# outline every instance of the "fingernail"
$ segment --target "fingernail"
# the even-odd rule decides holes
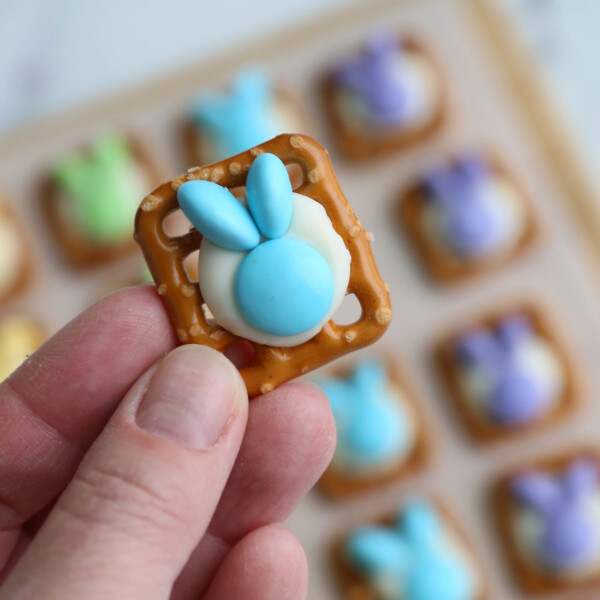
[[[193,449],[208,449],[215,445],[232,415],[246,396],[240,378],[232,364],[220,354],[209,348],[197,345],[185,345],[171,352],[159,365],[137,410],[136,421],[139,427],[153,434]]]

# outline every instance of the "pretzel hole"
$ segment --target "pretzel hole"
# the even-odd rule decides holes
[[[210,312],[210,308],[208,308],[208,303],[207,305],[206,302],[200,307],[202,310],[202,315],[208,326],[211,327],[216,324],[216,321],[214,315]]]
[[[297,189],[304,183],[304,171],[300,164],[293,162],[285,165],[288,172],[288,174],[293,191]]]
[[[233,195],[233,196],[237,198],[242,198],[240,197],[245,196],[246,190],[245,186],[237,186],[235,187],[229,188],[229,190]]]
[[[358,299],[355,294],[347,294],[332,319],[337,325],[349,325],[358,322],[362,315],[362,308]]]
[[[237,338],[227,346],[224,351],[224,355],[239,369],[245,368],[250,366],[255,362],[256,356],[256,351],[254,345],[246,339],[241,338]]]
[[[164,218],[162,224],[163,230],[168,237],[173,238],[178,238],[188,233],[191,227],[190,222],[184,214],[182,210],[177,209]]]
[[[194,283],[198,281],[198,271],[199,249],[190,254],[184,259],[183,263],[184,269],[190,282]]]

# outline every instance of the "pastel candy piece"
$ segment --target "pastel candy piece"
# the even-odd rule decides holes
[[[185,182],[178,190],[177,195],[179,205],[186,216],[198,231],[214,243],[226,249],[240,251],[247,251],[258,245],[260,241],[260,235],[250,215],[244,206],[234,197],[228,189],[212,182],[201,180]]]
[[[333,298],[334,290],[333,276],[326,260],[315,249],[300,241],[289,238],[282,238],[262,243],[246,256],[239,267],[235,279],[235,299],[242,315],[249,323],[258,329],[267,333],[280,336],[296,335],[312,328],[327,314]]]
[[[472,579],[468,571],[457,561],[449,556],[431,553],[431,555],[421,556],[408,577],[403,598],[407,600],[473,600],[474,588]]]
[[[278,125],[270,109],[272,100],[271,82],[267,74],[260,69],[250,68],[240,72],[234,80],[230,94],[208,95],[198,101],[194,111],[194,117],[200,125],[205,127],[209,130],[212,140],[223,158],[237,154],[274,137],[278,133]]]
[[[560,568],[575,567],[585,561],[596,548],[598,532],[593,523],[585,512],[575,506],[570,506],[568,501],[563,508],[555,511],[551,516],[551,524],[547,526],[541,541],[541,551],[543,560],[547,565]]]
[[[484,199],[480,200],[473,199],[464,202],[463,206],[455,206],[449,212],[446,233],[448,237],[448,241],[456,252],[462,255],[472,255],[486,250],[496,244],[498,237],[501,232],[501,226],[497,212],[491,204]]]
[[[75,213],[87,235],[99,243],[108,245],[131,235],[133,218],[139,201],[144,193],[139,181],[131,174],[134,161],[127,139],[121,135],[105,135],[93,143],[88,154],[67,156],[57,163],[53,170],[54,178],[65,191],[68,199],[73,205]]]
[[[545,513],[549,511],[560,499],[562,491],[557,481],[545,474],[540,472],[536,471],[524,474],[514,478],[511,482],[510,486],[512,492],[519,501],[536,508],[540,512]]]
[[[349,537],[346,546],[346,552],[353,565],[363,572],[369,574],[393,573],[401,575],[408,569],[410,559],[409,549],[397,531],[373,527],[366,527],[357,531]]]
[[[498,341],[494,335],[488,330],[481,329],[472,331],[460,337],[457,341],[454,350],[457,360],[466,366],[485,364],[501,364],[503,359],[503,351],[499,346]]]
[[[336,77],[338,81],[359,93],[366,102],[372,117],[380,123],[393,125],[402,122],[406,114],[410,114],[412,95],[404,79],[397,71],[397,58],[401,56],[402,48],[397,38],[388,34],[379,34],[368,41],[366,52],[362,55],[350,59],[342,63],[336,71]]]
[[[539,471],[535,471],[516,477],[511,483],[511,489],[518,501],[536,510],[542,519],[542,530],[538,548],[539,558],[546,567],[553,570],[573,569],[586,564],[587,560],[597,551],[600,533],[585,502],[586,496],[597,489],[598,470],[596,464],[584,458],[573,462],[560,479]]]
[[[385,392],[385,389],[388,382],[387,371],[385,367],[380,361],[371,358],[358,364],[352,377],[352,380],[356,389],[361,391],[364,397],[370,394],[375,395],[380,395]]]
[[[523,314],[517,314],[502,320],[498,326],[498,336],[505,348],[509,350],[516,348],[524,341],[530,338],[532,334],[531,327],[531,322],[527,315]]]
[[[42,344],[44,340],[44,336],[38,325],[32,321],[29,317],[22,315],[15,315],[4,318],[0,323],[0,382],[7,378],[20,364]]]
[[[405,420],[399,417],[393,406],[380,401],[375,401],[361,407],[356,411],[351,424],[345,434],[349,446],[364,459],[372,463],[381,463],[392,457],[403,448],[407,440],[408,432]]]
[[[471,256],[488,250],[498,244],[505,232],[502,208],[489,195],[485,184],[490,177],[487,165],[481,157],[470,156],[451,166],[435,170],[425,178],[425,187],[434,200],[440,204],[444,215],[443,232],[448,244],[458,255]]]
[[[567,470],[563,479],[563,485],[567,494],[571,497],[575,497],[594,489],[598,483],[598,466],[596,462],[585,457],[574,462]]]
[[[261,233],[268,238],[277,238],[286,233],[290,225],[293,209],[293,192],[288,173],[282,161],[275,155],[268,153],[263,153],[256,158],[251,167],[246,180],[246,197],[249,209]]]
[[[407,537],[415,547],[423,549],[435,547],[440,537],[441,528],[437,512],[428,501],[420,500],[416,500],[406,504],[405,508],[399,515],[397,526],[403,529],[406,533]]]
[[[534,420],[544,412],[550,399],[547,394],[543,382],[537,377],[526,372],[521,369],[512,367],[505,370],[501,375],[492,392],[491,402],[488,407],[488,411],[492,419],[500,424],[513,425],[525,423]]]
[[[332,379],[319,382],[323,390],[329,398],[336,423],[339,446],[352,455],[356,463],[378,465],[394,457],[404,449],[411,441],[409,428],[404,413],[395,398],[390,397],[388,390],[388,379],[386,369],[381,363],[374,360],[368,360],[358,365],[350,378],[343,380]]]

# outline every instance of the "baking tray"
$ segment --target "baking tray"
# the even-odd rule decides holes
[[[402,497],[416,493],[432,493],[443,498],[455,512],[482,558],[492,598],[519,598],[499,546],[489,511],[488,489],[500,474],[525,458],[554,453],[597,437],[596,423],[600,422],[600,373],[594,364],[600,353],[600,269],[600,212],[595,203],[598,186],[562,114],[551,104],[550,95],[511,27],[487,0],[386,0],[363,3],[199,65],[194,65],[138,89],[7,134],[0,143],[0,184],[29,228],[37,274],[27,293],[2,310],[26,309],[55,330],[106,291],[138,273],[138,257],[83,273],[64,267],[48,237],[39,211],[37,188],[53,157],[87,141],[97,131],[118,127],[142,133],[171,177],[194,165],[187,164],[179,139],[181,121],[199,89],[224,85],[241,64],[262,63],[297,94],[305,107],[312,135],[331,149],[331,158],[346,195],[368,230],[375,233],[373,248],[382,273],[391,288],[395,316],[381,347],[396,354],[415,383],[435,446],[430,466],[403,481],[344,503],[330,502],[314,490],[289,519],[288,525],[300,538],[309,556],[311,600],[322,600],[340,597],[329,561],[331,541],[353,522],[386,512]],[[432,344],[454,323],[515,298],[541,299],[556,312],[588,383],[585,401],[577,413],[550,430],[480,448],[467,439],[436,376],[431,357]],[[545,234],[535,248],[501,271],[467,284],[448,289],[437,286],[424,276],[395,217],[399,195],[426,167],[461,149],[490,149],[501,157],[531,197]],[[360,44],[370,29],[382,24],[415,35],[427,45],[444,71],[452,116],[445,128],[413,149],[360,165],[350,165],[337,154],[316,90],[324,68]]]

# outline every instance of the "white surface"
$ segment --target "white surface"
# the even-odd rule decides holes
[[[1,0],[0,10],[0,132],[18,124],[136,84],[196,60],[213,55],[283,27],[288,26],[343,5],[355,4],[358,0],[304,0],[300,2],[282,2],[278,0],[211,2],[204,0],[104,0],[97,2],[81,2],[73,0]]]
[[[31,120],[131,86],[196,60],[213,55],[282,27],[287,26],[339,7],[369,0],[304,0],[300,3],[286,3],[279,0],[256,0],[252,2],[209,2],[205,0],[175,0],[169,3],[158,0],[103,0],[99,2],[79,2],[75,0],[2,0],[0,4],[0,132]],[[574,126],[600,169],[600,119],[597,108],[600,104],[600,57],[597,28],[600,18],[600,3],[596,0],[561,1],[557,0],[495,0],[511,9],[525,28],[536,52],[547,69],[561,99],[571,114]]]
[[[600,171],[600,114],[597,109],[600,104],[600,58],[598,28],[600,21],[600,2],[596,0],[495,0],[500,4],[510,7],[523,27],[535,52],[547,71],[560,100],[568,111],[577,134],[590,154],[596,166]]]

